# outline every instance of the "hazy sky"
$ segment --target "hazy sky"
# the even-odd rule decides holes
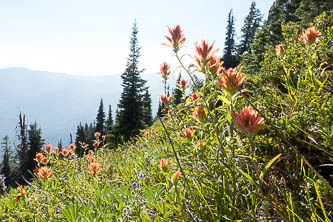
[[[225,35],[227,16],[230,9],[232,9],[236,20],[236,33],[238,38],[244,18],[248,13],[252,0],[213,0],[207,1],[199,0],[103,0],[0,0],[0,68],[18,66],[45,71],[60,72],[71,74],[85,74],[89,75],[122,73],[125,69],[127,59],[129,52],[129,40],[133,22],[136,17],[139,31],[139,44],[141,48],[140,68],[145,68],[147,73],[156,73],[159,69],[159,64],[164,61],[171,62],[171,49],[159,43],[166,42],[164,36],[168,33],[167,26],[181,25],[187,39],[184,52],[194,53],[194,42],[204,39],[211,40],[216,40],[216,47],[223,48]],[[256,0],[257,6],[266,18],[270,7],[275,0]]]

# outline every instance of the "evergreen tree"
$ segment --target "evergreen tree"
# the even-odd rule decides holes
[[[25,166],[24,165],[26,161],[28,149],[27,132],[27,128],[25,119],[25,115],[20,112],[19,117],[19,122],[16,128],[18,131],[18,137],[19,143],[17,147],[16,148],[17,158],[19,167],[18,172],[19,175],[22,175],[25,170],[24,168]]]
[[[60,152],[63,148],[63,145],[62,140],[61,138],[58,142],[58,147]]]
[[[234,18],[232,12],[232,10],[229,11],[228,18],[227,29],[225,43],[224,50],[224,54],[222,59],[224,62],[223,66],[227,68],[234,67],[236,67],[237,66],[239,62],[236,53],[235,36],[234,22]]]
[[[146,93],[144,95],[143,99],[144,115],[144,121],[147,126],[153,125],[152,124],[152,116],[151,101],[152,103],[150,95],[148,91],[148,89],[146,89]]]
[[[111,127],[112,126],[113,126],[112,110],[111,105],[110,104],[109,106],[108,115],[106,123],[107,128]]]
[[[164,109],[164,105],[163,102],[162,104],[160,100],[159,103],[158,110],[156,116],[158,117],[162,117],[163,115],[162,110]]]
[[[262,21],[262,16],[260,13],[259,9],[256,9],[256,3],[254,2],[253,1],[250,7],[250,10],[249,14],[245,17],[244,22],[244,24],[241,30],[242,34],[240,43],[238,46],[238,53],[239,55],[243,55],[245,53],[250,53],[251,51],[250,45],[254,42],[255,35],[260,25],[261,19]]]
[[[123,136],[126,141],[132,136],[138,134],[138,130],[144,128],[144,115],[143,98],[143,94],[146,89],[145,84],[145,80],[141,79],[140,74],[144,71],[138,69],[139,58],[140,56],[140,49],[138,45],[138,41],[137,37],[138,31],[137,26],[135,21],[134,23],[130,40],[130,52],[129,57],[127,60],[127,66],[125,72],[121,75],[122,81],[123,91],[118,105],[119,111],[119,120],[118,130],[121,136]]]
[[[87,143],[87,138],[85,130],[81,123],[81,121],[78,127],[77,125],[76,137],[75,142],[76,148],[77,146],[76,152],[80,157],[83,156],[84,152],[84,150],[81,144],[82,143]]]
[[[176,84],[176,87],[173,92],[174,98],[174,104],[177,105],[181,103],[182,93],[182,92]],[[181,76],[180,72],[179,75],[177,79],[177,83],[179,84],[180,82]]]
[[[105,115],[103,103],[103,101],[101,98],[100,103],[96,119],[96,127],[95,131],[101,133],[101,135],[105,135],[105,131],[104,127],[105,129],[104,123],[105,125]]]
[[[3,155],[2,168],[0,174],[2,174],[6,177],[5,182],[8,185],[10,182],[10,177],[11,169],[10,165],[11,155],[11,148],[9,145],[9,137],[7,136],[5,136],[2,141],[1,143],[2,145]]]
[[[37,153],[41,152],[44,144],[44,141],[41,135],[41,128],[38,127],[36,121],[35,123],[30,125],[29,127],[28,134],[28,146],[29,148],[27,154],[27,158],[25,164],[25,170],[24,174],[23,174],[26,179],[32,178],[32,174],[31,174],[36,167],[37,163],[34,159]]]

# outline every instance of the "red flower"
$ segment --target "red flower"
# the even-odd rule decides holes
[[[45,165],[46,164],[50,161],[49,160],[47,157],[43,157],[43,160],[42,158],[41,163]]]
[[[42,167],[38,169],[37,176],[40,180],[45,181],[47,181],[50,176],[51,176],[53,172],[52,172],[51,168],[46,167]]]
[[[41,162],[44,157],[45,156],[41,153],[36,153],[36,155],[34,159],[36,162]]]
[[[165,36],[170,43],[171,44],[165,44],[164,42],[164,45],[169,45],[173,48],[175,52],[179,51],[179,48],[180,50],[182,44],[184,43],[186,39],[183,34],[180,26],[178,25],[170,29],[169,27],[168,27],[170,35],[172,36],[168,37],[170,36]]]
[[[54,148],[54,153],[58,154],[57,153],[59,152],[59,148],[57,147]]]
[[[20,200],[20,198],[24,198],[26,194],[26,191],[24,190],[22,185],[21,185],[16,188],[19,190],[19,194],[16,195],[16,200]]]
[[[220,69],[224,62],[220,60],[222,59],[219,57],[214,56],[212,57],[211,58],[208,63],[208,67],[209,71],[213,74],[216,74],[219,69]]]
[[[63,149],[61,152],[62,155],[65,156],[69,155],[71,153],[68,151],[71,151],[67,149]]]
[[[163,171],[166,171],[168,164],[169,166],[170,158],[164,159],[165,158],[161,159],[159,166]]]
[[[192,102],[200,98],[200,95],[197,93],[193,93],[191,96],[191,100]]]
[[[51,151],[52,147],[52,145],[51,144],[47,144],[45,148],[45,152],[48,153]]]
[[[99,138],[101,135],[101,133],[99,132],[95,132],[94,134],[95,138]]]
[[[97,148],[100,144],[100,142],[95,140],[94,141],[93,146]]]
[[[319,39],[317,38],[321,33],[317,30],[315,26],[309,28],[305,31],[303,31],[302,36],[301,42],[302,40],[304,43],[308,43],[313,44],[311,43],[317,42],[315,43],[319,42]]]
[[[100,164],[99,164],[96,162],[92,162],[89,166],[89,171],[88,171],[89,173],[94,175],[102,171],[100,168]]]
[[[190,139],[194,136],[195,130],[191,130],[190,128],[187,128],[183,130],[181,135],[182,137]]]
[[[69,147],[69,149],[74,151],[76,148],[77,147],[73,144],[70,144]]]
[[[166,96],[168,95],[163,94],[161,95],[160,95],[162,103],[166,104],[166,105],[170,103],[171,101],[171,97]]]
[[[171,180],[173,184],[177,183],[181,174],[180,168],[179,170],[178,168],[177,172],[176,172],[171,176]]]
[[[237,72],[237,69],[235,68],[229,68],[228,70],[224,69],[219,71],[221,73],[221,77],[218,81],[218,83],[220,86],[220,87],[224,92],[227,96],[232,97],[237,91],[237,89],[241,85],[246,77],[246,76],[241,73],[241,71]],[[236,87],[234,86],[237,86],[237,88]]]
[[[96,162],[96,159],[92,156],[88,156],[86,157],[89,162],[91,163]]]
[[[278,44],[280,45],[276,45],[276,54],[277,56],[281,55],[284,51],[284,47],[283,44]]]
[[[159,74],[165,79],[167,79],[171,72],[170,71],[170,65],[168,63],[164,62],[160,65],[160,72]]]
[[[89,150],[88,153],[88,155],[93,155],[94,153],[94,151],[93,150]]]
[[[203,39],[200,46],[199,43],[195,43],[196,51],[199,57],[195,56],[194,58],[197,62],[200,67],[206,66],[208,62],[213,59],[214,61],[214,57],[215,53],[220,49],[217,49],[213,51],[212,50],[214,43],[213,41],[213,43],[209,45],[209,42],[204,40]]]
[[[264,120],[256,110],[254,110],[252,106],[247,106],[238,113],[236,112],[232,115],[235,120],[236,120],[235,125],[239,130],[247,136],[251,138],[255,135],[256,132],[265,127],[262,123]]]
[[[207,115],[205,110],[204,110],[202,106],[199,106],[195,108],[193,113],[192,117],[200,121],[201,122],[205,122],[206,118]]]
[[[179,88],[180,89],[184,90],[188,81],[189,80],[184,80],[186,79],[181,78],[179,83],[176,83],[176,84]]]

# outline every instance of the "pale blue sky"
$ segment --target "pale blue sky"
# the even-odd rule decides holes
[[[120,1],[106,0],[0,0],[0,68],[18,66],[45,71],[60,72],[71,74],[86,74],[90,75],[105,74],[118,74],[124,71],[129,51],[129,39],[134,18],[137,19],[139,31],[139,44],[142,48],[140,62],[140,68],[145,68],[147,73],[155,73],[159,71],[159,64],[165,61],[172,62],[171,51],[168,47],[159,44],[166,41],[164,37],[168,32],[167,26],[181,25],[187,39],[184,52],[194,53],[194,41],[207,40],[216,41],[216,47],[223,48],[227,16],[230,9],[232,9],[236,20],[236,32],[238,38],[244,18],[248,13],[252,0],[212,0],[208,1],[200,0],[124,0]],[[268,11],[274,0],[256,0],[257,6],[267,18]]]

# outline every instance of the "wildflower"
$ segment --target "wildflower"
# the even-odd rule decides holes
[[[241,73],[241,69],[238,73],[236,68],[230,68],[227,70],[225,69],[220,72],[221,73],[221,77],[218,81],[218,83],[223,92],[228,96],[231,97],[238,91],[238,88],[243,82],[246,77],[246,76]]]
[[[160,162],[159,167],[165,172],[167,169],[168,164],[169,166],[170,158],[164,159],[163,157]]]
[[[45,152],[48,153],[51,151],[52,147],[52,145],[51,144],[47,144],[45,148]]]
[[[178,182],[181,172],[179,168],[177,171],[177,172],[174,173],[171,177],[171,181],[174,185],[175,184]]]
[[[189,80],[186,80],[182,78],[181,78],[179,83],[176,83],[176,85],[180,88],[178,89],[184,90],[188,81]]]
[[[199,106],[195,108],[192,116],[193,118],[199,120],[201,122],[205,122],[207,114],[206,113],[206,112],[202,106]]]
[[[106,135],[103,135],[102,138],[103,141],[105,141],[106,137]]]
[[[140,129],[139,132],[141,133],[145,133],[145,130],[144,129]]]
[[[166,104],[166,105],[170,103],[171,101],[171,97],[168,96],[164,94],[160,95],[162,103]]]
[[[221,58],[216,56],[212,56],[208,62],[208,69],[212,74],[216,74],[219,69],[220,69],[224,62],[220,60],[222,59]]]
[[[140,178],[144,178],[148,175],[145,174],[141,171],[140,171],[139,176]]]
[[[203,141],[199,141],[196,145],[200,148],[202,148],[205,144]]]
[[[65,156],[69,155],[69,150],[67,149],[63,149],[61,152],[62,155]]]
[[[235,125],[240,131],[250,138],[254,136],[256,132],[265,127],[262,123],[264,120],[256,110],[254,110],[252,106],[247,106],[238,113],[236,112],[232,115],[235,120],[236,120]]]
[[[215,54],[216,53],[217,53],[219,49],[217,49],[213,51],[212,50],[214,43],[213,41],[213,43],[209,45],[209,42],[202,39],[201,44],[200,46],[199,43],[195,43],[196,51],[196,52],[199,57],[195,56],[194,57],[194,58],[197,62],[199,66],[199,67],[203,67],[207,65],[209,61],[213,59]]]
[[[164,62],[160,65],[160,70],[159,74],[165,79],[167,79],[171,72],[170,71],[170,65],[168,63]]]
[[[92,150],[88,150],[88,155],[93,155],[94,153],[94,151]]]
[[[195,130],[191,130],[190,128],[187,128],[183,130],[181,136],[185,138],[191,139],[193,136],[195,132]]]
[[[69,147],[69,149],[74,151],[76,148],[77,147],[73,144],[70,144]]]
[[[94,134],[95,138],[99,138],[101,135],[101,133],[99,132],[95,132]]]
[[[200,98],[200,95],[197,93],[193,93],[191,96],[191,100],[192,102]]]
[[[100,164],[99,164],[96,162],[92,162],[89,166],[89,173],[94,175],[102,171],[100,168]]]
[[[319,42],[319,39],[317,37],[322,34],[317,30],[315,26],[308,28],[305,32],[304,30],[302,34],[301,38],[302,37],[301,41],[305,43],[313,44],[315,42]]]
[[[94,140],[93,146],[97,148],[99,146],[100,142],[96,140]]]
[[[53,172],[52,172],[51,168],[46,167],[42,167],[40,168],[39,168],[37,172],[37,176],[40,180],[45,181],[47,181],[50,176],[51,176]]]
[[[151,128],[151,134],[155,134],[155,128]]]
[[[34,159],[32,160],[35,160],[37,162],[41,162],[44,157],[43,153],[36,153],[36,155]]]
[[[275,46],[276,51],[276,55],[279,56],[280,55],[284,52],[284,48],[283,44],[279,44]]]
[[[6,178],[4,174],[0,174],[0,188],[2,188],[3,192],[6,188],[5,182]]]
[[[133,187],[137,185],[137,181],[134,179],[132,179],[132,182],[131,187]]]
[[[16,195],[16,200],[20,200],[20,198],[24,198],[26,194],[26,191],[24,190],[22,185],[21,185],[16,188],[19,190],[19,194]]]
[[[172,36],[168,37],[170,36],[165,36],[170,43],[171,44],[165,43],[162,44],[167,45],[168,45],[172,47],[173,48],[175,52],[179,51],[179,48],[180,50],[182,44],[184,43],[186,39],[183,34],[180,26],[178,24],[176,27],[170,28],[168,27],[170,35]]]
[[[57,147],[54,148],[54,152],[56,155],[59,151],[59,148]]]
[[[92,156],[87,156],[87,160],[91,163],[96,162],[96,159]]]
[[[147,136],[149,135],[149,132],[145,132],[144,135]]]
[[[43,157],[43,160],[42,158],[41,163],[45,165],[46,164],[50,161],[49,160],[47,157]]]
[[[68,149],[67,153],[68,151],[68,155],[73,155],[74,154],[74,150],[72,149]]]

